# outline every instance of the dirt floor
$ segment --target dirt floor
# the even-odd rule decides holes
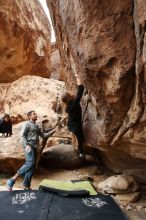
[[[103,180],[106,179],[109,174],[101,172],[97,168],[97,166],[93,165],[89,166],[87,166],[79,169],[71,170],[64,170],[60,169],[56,170],[56,169],[48,171],[41,168],[38,169],[32,181],[32,189],[38,189],[39,187],[40,182],[44,179],[61,180],[65,181],[70,180],[81,179],[85,179],[90,178],[94,180],[93,182],[95,186],[96,185]],[[137,203],[130,204],[126,207],[122,207],[124,212],[127,214],[129,220],[146,220],[146,185],[144,186],[145,185],[141,186],[141,197]],[[0,191],[7,190],[5,184],[6,186],[6,180],[10,177],[6,175],[0,175]],[[14,191],[16,189],[23,189],[22,184],[22,179],[18,179],[14,187]]]

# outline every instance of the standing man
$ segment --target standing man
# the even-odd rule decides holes
[[[85,159],[84,148],[83,149],[84,140],[84,136],[82,124],[82,110],[80,105],[80,101],[82,97],[84,89],[84,87],[78,75],[79,74],[75,74],[78,87],[77,95],[74,97],[68,92],[64,92],[66,93],[62,94],[62,100],[66,105],[66,111],[68,114],[68,121],[67,125],[69,130],[74,134],[77,139],[78,143],[78,157],[82,159]]]
[[[21,141],[23,148],[24,146],[25,154],[25,162],[24,164],[17,172],[12,178],[7,181],[7,188],[11,191],[19,175],[20,176],[24,178],[23,184],[24,188],[25,189],[30,189],[32,176],[33,176],[36,168],[37,156],[37,148],[39,144],[39,136],[40,136],[45,139],[46,139],[52,135],[56,130],[56,128],[53,129],[47,133],[43,133],[39,127],[36,123],[37,119],[37,115],[35,111],[31,111],[27,113],[28,121],[23,124],[21,131]]]

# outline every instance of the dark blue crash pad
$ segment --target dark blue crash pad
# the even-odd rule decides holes
[[[46,192],[41,190],[36,190],[26,191],[18,190],[10,192],[0,192],[0,220],[127,220],[127,218],[120,208],[112,198],[112,197],[107,195],[83,196],[79,196],[75,197],[69,196],[65,197],[50,192]]]

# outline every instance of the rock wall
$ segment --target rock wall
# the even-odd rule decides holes
[[[56,48],[52,48],[50,40],[51,39],[50,26],[48,19],[46,16],[44,11],[38,0],[23,0],[25,1],[17,0],[6,1],[2,0],[0,3],[0,118],[5,112],[11,115],[13,126],[13,133],[12,137],[6,138],[0,136],[0,172],[8,172],[6,173],[16,172],[24,160],[24,154],[23,149],[20,143],[20,132],[22,121],[27,120],[27,112],[33,110],[37,111],[38,119],[37,123],[45,130],[52,128],[56,125],[61,118],[61,113],[65,111],[60,103],[60,96],[64,87],[64,82],[51,79],[46,79],[50,77],[60,79],[60,59],[59,52]],[[71,141],[71,134],[66,128],[66,122],[64,119],[61,125],[55,133],[55,137],[50,138],[45,146],[49,148],[52,144],[56,144],[67,141],[67,142]]]
[[[142,171],[139,176],[142,181],[146,181],[142,173],[146,167],[146,137],[145,132],[146,128],[145,123],[145,77],[146,47],[146,37],[145,33],[146,29],[146,5],[145,1],[139,0],[128,0],[124,1],[118,0],[105,1],[95,0],[88,1],[78,0],[70,0],[66,1],[60,0],[47,0],[50,9],[64,70],[64,76],[68,89],[75,90],[75,81],[73,67],[75,63],[78,68],[80,77],[82,78],[85,86],[85,92],[82,103],[84,128],[86,139],[86,144],[92,147],[101,149],[104,153],[105,161],[111,169],[117,172],[129,171],[138,177],[138,170]],[[135,162],[137,166],[137,171],[135,168]]]
[[[146,8],[146,2],[139,0],[135,0],[133,3],[133,16],[135,36],[136,46],[135,72],[136,76],[134,94],[130,109],[129,110],[123,123],[123,125],[118,132],[113,141],[113,143],[118,141],[120,138],[120,143],[115,151],[109,151],[106,155],[106,161],[109,167],[111,167],[114,171],[119,172],[122,170],[130,174],[134,174],[141,182],[146,182],[145,172],[146,166],[146,106],[146,75],[146,70],[145,66],[146,62],[146,16],[145,12]],[[124,162],[126,157],[126,163]]]
[[[49,118],[50,118],[50,123],[54,126],[56,123],[58,119],[57,115],[59,107],[60,99],[60,95],[64,88],[64,82],[56,81],[58,80],[48,79],[36,76],[24,76],[12,83],[1,83],[0,86],[0,95],[1,93],[0,99],[1,107],[0,112],[1,114],[8,113],[15,119],[16,118],[18,123],[18,118],[20,118],[20,121],[27,120],[27,112],[34,110],[38,113],[38,117],[39,121],[45,120]],[[58,104],[58,109],[57,107]]]
[[[62,67],[60,55],[59,51],[57,47],[56,43],[52,43],[51,46],[51,51],[50,55],[51,59],[51,73],[50,78],[53,79],[61,80],[63,76],[62,75]]]
[[[0,3],[0,82],[11,82],[19,78],[24,75],[37,75],[45,77],[49,77],[50,73],[50,37],[50,27],[48,19],[45,14],[41,5],[38,0],[32,0],[30,1],[26,0],[20,1],[22,0],[1,0]]]

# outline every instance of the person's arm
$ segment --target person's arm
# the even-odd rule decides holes
[[[43,139],[47,139],[55,133],[58,128],[56,127],[52,129],[50,129],[52,130],[46,133],[44,131],[43,133],[41,129],[39,129],[39,134]]]
[[[76,64],[71,65],[73,66],[73,70],[76,78],[77,86],[78,84],[78,89],[77,94],[75,99],[75,103],[78,102],[80,102],[81,98],[83,94],[84,88],[83,83],[81,79],[78,74],[79,70],[79,69]]]
[[[78,75],[79,74],[75,74],[76,79],[77,83],[78,87],[79,86],[83,84],[81,80]]]
[[[77,73],[75,74],[78,87],[78,89],[77,94],[75,98],[75,102],[80,102],[81,99],[83,94],[84,88],[83,84]]]
[[[83,95],[84,87],[83,85],[79,85],[78,88],[77,94],[75,98],[75,102],[80,102],[81,99]]]
[[[72,112],[72,111],[76,105],[77,104],[79,103],[81,99],[83,94],[84,88],[83,84],[79,76],[78,77],[78,72],[79,72],[76,64],[73,63],[72,66],[73,71],[75,75],[77,84],[78,86],[78,90],[75,98],[70,103],[69,102],[67,107],[66,110],[67,113]]]
[[[21,142],[23,146],[24,147],[28,146],[27,139],[27,134],[29,130],[27,122],[26,124],[25,122],[22,126],[20,134],[21,140]]]

